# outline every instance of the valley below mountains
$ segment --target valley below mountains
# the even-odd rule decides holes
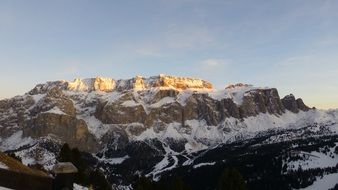
[[[100,168],[115,189],[132,189],[140,176],[144,176],[155,182],[168,183],[178,177],[193,190],[215,190],[222,171],[227,168],[236,168],[243,177],[249,189],[317,189],[338,189],[338,110],[319,110],[306,105],[301,98],[297,98],[291,94],[280,98],[277,88],[259,87],[240,83],[216,91],[210,82],[199,79],[162,75],[146,78],[138,75],[132,79],[120,80],[100,77],[85,79],[76,79],[72,82],[64,81],[52,81],[37,85],[25,94],[8,99],[0,100],[0,150],[7,153],[12,153],[21,158],[25,165],[41,164],[47,171],[52,169],[55,164],[62,145],[66,143],[73,148],[78,148],[91,168]]]

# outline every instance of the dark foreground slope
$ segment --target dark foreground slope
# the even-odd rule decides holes
[[[246,181],[248,189],[256,190],[263,190],[280,189],[280,190],[304,188],[312,185],[315,181],[328,174],[338,174],[338,161],[337,163],[338,151],[337,145],[338,141],[338,135],[333,136],[325,136],[318,138],[301,139],[288,142],[282,142],[264,145],[260,144],[264,139],[264,137],[255,139],[251,141],[235,143],[221,146],[203,153],[203,155],[197,157],[194,162],[199,163],[192,166],[184,166],[164,174],[161,180],[166,181],[172,180],[174,176],[181,176],[184,181],[195,190],[210,190],[215,189],[220,179],[222,172],[227,168],[234,168],[238,170]],[[316,155],[311,155],[315,152],[331,157],[336,160],[336,164],[330,166],[312,167],[303,169],[302,166],[293,168],[291,162],[298,162],[311,163],[310,159],[324,159],[322,158],[316,158]],[[337,181],[331,188],[338,184],[338,176]],[[200,163],[211,163],[205,165]]]

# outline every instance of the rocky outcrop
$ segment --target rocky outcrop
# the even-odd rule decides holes
[[[62,90],[76,91],[89,92],[95,91],[108,92],[117,91],[122,92],[130,90],[143,90],[151,88],[164,88],[162,89],[170,88],[178,90],[185,90],[189,89],[200,90],[210,90],[213,88],[211,83],[204,80],[192,78],[184,77],[178,77],[165,75],[161,74],[161,75],[148,78],[145,78],[141,76],[137,76],[131,79],[123,80],[115,80],[111,78],[107,78],[101,77],[82,79],[78,78],[71,82],[65,81],[64,80],[60,81],[48,82],[44,84],[39,84],[33,89],[29,92],[30,95],[43,94],[56,87]]]
[[[194,110],[197,112],[192,115],[197,115],[197,119],[200,120],[205,120],[207,124],[207,125],[211,125],[215,126],[219,124],[221,118],[218,110],[217,107],[216,101],[211,98],[206,94],[195,94],[197,95],[193,95],[197,103],[197,108]],[[195,119],[196,117],[195,118],[191,118],[191,119]]]
[[[226,87],[226,89],[234,89],[239,88],[248,87],[251,85],[240,83],[236,83],[238,84],[231,84]]]
[[[162,89],[170,88],[178,90],[196,89],[201,90],[208,90],[212,89],[212,84],[204,80],[185,77],[178,77],[165,75],[161,74],[161,75],[153,77],[148,78],[144,78],[141,76],[136,76],[135,78],[127,80],[121,80],[117,81],[117,85],[116,89],[119,91],[134,90],[143,90],[151,88],[164,88]]]
[[[154,87],[172,87],[179,90],[194,89],[211,89],[213,88],[211,83],[208,82],[200,79],[189,78],[185,77],[178,77],[163,75],[158,75],[160,76],[153,79],[155,80],[150,83],[152,83],[151,86]]]
[[[97,91],[110,92],[114,90],[116,83],[115,85],[115,80],[110,78],[96,77],[97,78],[83,79],[83,80],[78,78],[76,79],[72,82],[68,82],[67,85],[67,90],[80,91]]]
[[[79,120],[74,117],[67,115],[63,115],[51,113],[42,113],[35,118],[28,122],[26,127],[24,129],[24,136],[36,138],[40,137],[49,136],[55,137],[57,139],[67,143],[73,147],[77,147],[81,150],[89,152],[94,152],[98,150],[98,144],[94,136],[89,132],[86,124],[83,120]]]
[[[298,98],[296,101],[298,108],[299,109],[303,111],[307,111],[311,109],[307,106],[305,104],[301,98]]]
[[[55,88],[62,89],[62,90],[67,88],[68,82],[62,80],[60,81],[53,81],[47,82],[43,84],[39,84],[35,86],[32,90],[28,92],[29,95],[46,94],[48,92],[52,89]]]
[[[74,106],[73,101],[63,94],[63,93],[58,87],[54,87],[47,92],[46,96],[41,99],[35,106],[35,107],[30,110],[31,115],[33,116],[46,111],[50,110],[55,107],[58,107],[60,110],[69,115],[74,116],[76,115],[76,110]]]
[[[293,94],[292,94],[285,96],[282,100],[282,102],[285,108],[288,110],[292,112],[297,113],[299,112],[297,103],[295,98]]]
[[[27,110],[31,108],[34,104],[34,99],[30,96],[18,96],[11,99],[1,100],[0,103],[0,125],[4,127],[23,126],[24,122],[25,121],[27,116],[26,117]],[[1,133],[5,135],[5,132]]]
[[[292,112],[297,113],[301,110],[302,111],[308,111],[310,108],[306,106],[301,98],[296,99],[293,94],[292,94],[285,96],[282,100],[282,102],[285,108],[288,110]]]
[[[149,102],[143,101],[136,98],[134,93],[126,93],[118,100],[112,103],[102,102],[98,105],[95,114],[98,119],[107,124],[118,124],[139,123],[150,128],[155,123],[164,123],[166,124],[174,122],[182,123],[182,126],[185,126],[185,121],[194,119],[206,121],[207,125],[217,126],[226,118],[233,117],[239,119],[257,115],[260,113],[266,113],[280,115],[285,112],[285,108],[279,96],[277,89],[272,88],[270,89],[259,89],[249,90],[243,94],[243,104],[238,105],[230,98],[226,98],[219,100],[214,99],[206,93],[193,93],[185,100],[185,104],[183,106],[177,101],[180,95],[179,91],[170,89],[168,90],[159,90],[151,97]],[[170,103],[157,106],[151,106],[163,100],[165,98],[169,98]]]
[[[239,119],[240,117],[240,111],[238,107],[231,99],[227,98],[226,99],[222,99],[222,100],[218,102],[218,108],[220,112],[221,118],[221,120],[223,120],[227,117],[233,117]]]
[[[135,100],[132,92],[131,92],[124,94],[120,99],[114,102],[109,103],[105,101],[106,102],[100,102],[97,107],[96,109],[95,116],[103,122],[103,123],[108,124],[117,124],[140,123],[147,123],[147,114],[142,104],[139,103]]]
[[[285,109],[279,97],[277,89],[273,88],[271,89],[263,89],[253,90],[246,93],[243,98],[243,102],[239,109],[240,109],[240,117],[243,118],[251,116],[255,116],[259,114],[260,113],[265,113],[276,114],[280,115],[284,113]]]
[[[155,103],[162,99],[166,97],[169,97],[176,98],[179,93],[179,91],[174,89],[163,89],[165,90],[160,90],[156,92],[154,96],[153,95],[151,102],[149,103]]]

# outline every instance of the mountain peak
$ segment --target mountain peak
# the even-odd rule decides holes
[[[249,87],[253,87],[253,85],[246,84],[242,83],[238,83],[236,84],[231,84],[226,87],[226,89],[230,89],[241,88]]]
[[[85,79],[77,78],[72,82],[66,82],[68,83],[67,88],[67,90],[78,91],[103,91],[107,92],[112,91],[115,87],[115,80],[111,78],[99,77],[95,77],[97,78],[89,78]]]
[[[103,77],[87,78],[76,78],[72,81],[67,81],[63,80],[57,81],[53,81],[42,84],[37,85],[30,93],[31,94],[44,93],[53,88],[57,87],[63,90],[88,92],[95,91],[110,92],[115,91],[137,90],[135,91],[144,90],[153,88],[164,89],[172,89],[180,91],[183,90],[210,90],[214,88],[211,83],[207,81],[201,79],[186,77],[179,77],[162,74],[159,75],[146,78],[142,76],[138,75],[133,78],[129,79],[124,79],[116,80],[112,78]]]
[[[213,89],[213,87],[211,83],[207,81],[200,79],[188,77],[179,77],[162,74],[160,74],[157,79],[157,83],[155,87],[165,87],[174,88],[178,90],[185,90],[189,89],[198,90],[209,90]]]

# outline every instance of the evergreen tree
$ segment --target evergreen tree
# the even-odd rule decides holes
[[[61,162],[71,162],[72,160],[72,155],[71,150],[68,144],[66,142],[62,147],[59,154],[58,159]]]
[[[217,190],[247,190],[245,182],[241,174],[235,169],[225,169],[222,173],[219,179],[217,187]]]
[[[191,189],[188,185],[184,183],[183,179],[179,177],[175,177],[174,181],[173,179],[172,188],[170,189],[181,190],[191,190]]]
[[[112,190],[112,188],[110,184],[107,181],[104,175],[99,169],[96,169],[90,173],[90,178],[89,176],[91,186],[96,190]]]
[[[157,189],[156,184],[157,183],[155,183],[151,180],[145,177],[146,176],[141,176],[137,181],[135,185],[134,184],[134,189],[137,190],[155,190]]]
[[[86,171],[85,170],[88,166],[86,162],[83,159],[80,152],[77,148],[75,148],[71,150],[71,161],[77,168],[80,172]]]
[[[80,152],[77,148],[73,148],[71,151],[71,162],[75,165],[78,170],[78,172],[75,177],[75,180],[80,183],[86,185],[90,183],[89,180],[88,172],[86,172],[86,169],[88,169],[88,167],[87,163],[83,159]]]
[[[87,162],[83,159],[80,151],[76,148],[71,149],[67,143],[65,143],[62,147],[59,154],[58,159],[61,162],[69,162],[73,163],[76,168],[78,169],[78,173],[75,174],[75,182],[82,185],[86,186],[90,186],[94,189],[103,190],[108,190],[112,189],[111,185],[108,182],[103,174],[100,170],[93,170],[89,168]]]

